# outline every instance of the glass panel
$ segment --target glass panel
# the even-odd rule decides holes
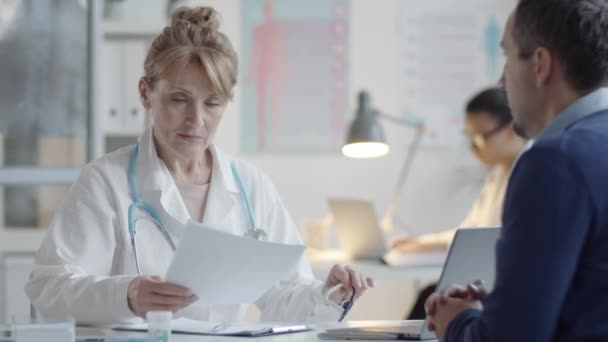
[[[69,189],[69,185],[61,186],[45,186],[12,186],[0,187],[0,227],[4,226],[5,229],[24,228],[46,228],[50,223],[55,212],[61,205]]]
[[[78,166],[85,162],[85,142],[87,114],[87,33],[85,1],[71,0],[0,0],[0,95],[0,133],[3,158],[0,162],[5,165],[34,166]]]
[[[87,95],[88,88],[87,65],[87,2],[83,0],[0,0],[0,166],[51,167],[77,167],[86,163]],[[55,209],[61,203],[68,186],[7,186],[0,189],[0,227],[44,227],[48,225]]]

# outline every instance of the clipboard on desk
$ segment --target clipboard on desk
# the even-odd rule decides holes
[[[230,333],[217,333],[213,335],[225,336],[248,337],[260,337],[274,335],[288,334],[293,333],[310,331],[313,329],[308,326],[304,325],[294,325],[290,326],[279,326],[263,328],[259,330],[253,330],[249,331],[245,330],[240,332]]]
[[[369,341],[382,340],[386,341],[390,340],[409,341],[418,341],[431,339],[435,339],[434,336],[423,338],[420,334],[420,324],[425,323],[422,321],[403,321],[398,324],[393,326],[385,326],[355,327],[334,329],[330,329],[317,335],[321,340],[362,340]]]
[[[221,323],[192,320],[185,318],[180,318],[172,321],[172,333],[177,334],[217,336],[250,337],[258,337],[303,332],[314,330],[309,325],[292,325],[270,324],[231,322],[225,322]],[[113,326],[113,330],[126,331],[134,331],[143,332],[147,331],[147,323],[132,325],[121,325]]]

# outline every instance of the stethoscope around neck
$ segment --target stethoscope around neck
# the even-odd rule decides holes
[[[128,227],[136,265],[137,273],[141,275],[141,271],[135,239],[136,231],[136,223],[140,218],[136,219],[135,214],[138,209],[148,214],[174,252],[176,250],[176,246],[167,231],[162,219],[155,209],[142,200],[137,188],[136,178],[135,173],[136,163],[139,151],[139,144],[136,144],[130,158],[128,168],[128,182],[129,188],[133,202],[128,209]],[[267,240],[267,235],[264,230],[257,227],[251,205],[241,178],[234,163],[230,163],[232,174],[239,188],[242,201],[248,215],[250,227],[244,235],[245,237],[260,240]]]

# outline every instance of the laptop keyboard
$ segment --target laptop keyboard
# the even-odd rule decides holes
[[[328,331],[337,332],[347,332],[360,331],[364,333],[372,333],[376,332],[379,333],[396,334],[401,334],[412,337],[421,335],[423,329],[424,321],[420,320],[415,321],[405,321],[401,323],[389,325],[366,326],[360,327],[343,328],[335,329],[331,329]]]
[[[420,335],[423,327],[424,321],[418,321],[414,322],[406,322],[406,323],[393,326],[386,326],[370,327],[362,328],[367,331],[371,331],[378,332],[399,334],[399,333],[407,335]]]

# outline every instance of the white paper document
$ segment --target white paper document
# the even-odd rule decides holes
[[[250,337],[290,333],[312,330],[309,326],[303,325],[279,325],[256,323],[234,322],[223,322],[221,323],[193,320],[185,318],[179,318],[171,322],[171,329],[173,333],[180,334],[214,335],[227,336],[241,336]],[[134,331],[147,331],[148,327],[146,323],[131,325],[119,325],[113,326],[113,330]]]
[[[295,269],[306,248],[300,245],[291,245],[260,241],[217,231],[195,222],[189,221],[169,267],[166,277],[166,281],[186,287],[198,296],[198,302],[207,305],[252,304],[274,285],[286,277],[291,270]]]

